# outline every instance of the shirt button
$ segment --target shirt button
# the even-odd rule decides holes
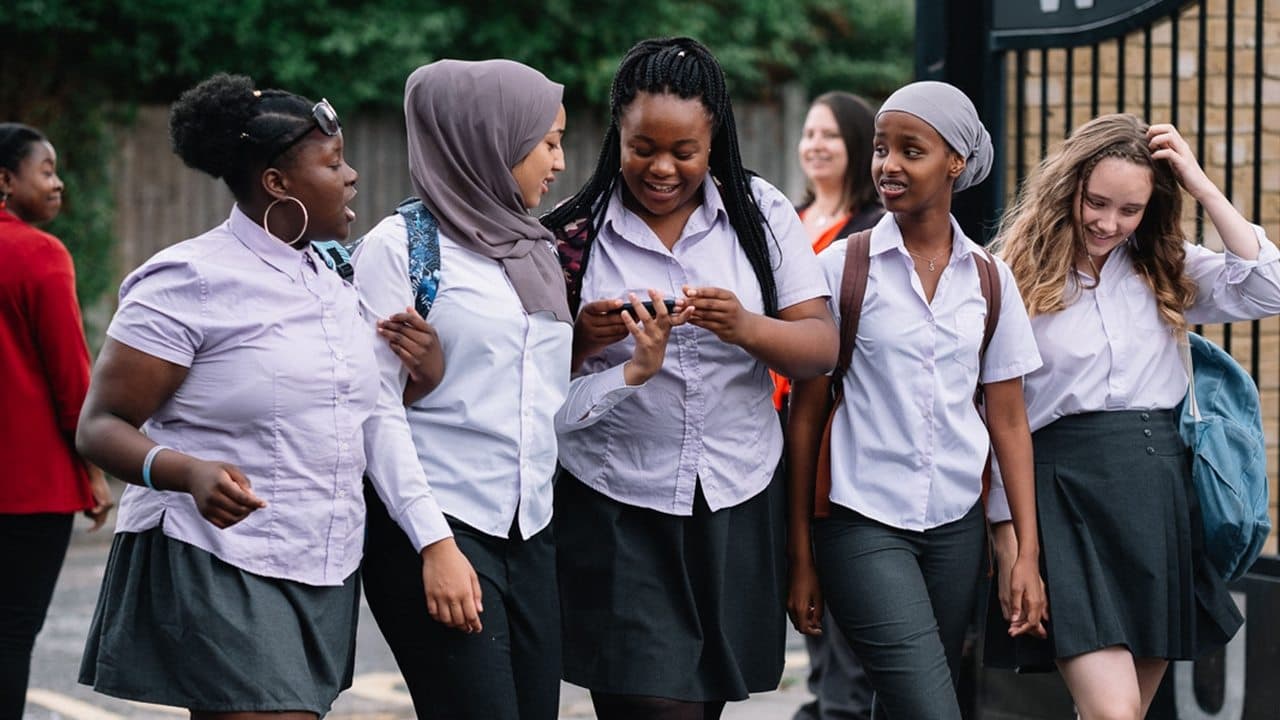
[[[1153,434],[1151,429],[1148,428],[1143,430],[1143,434],[1147,437],[1151,437]]]
[[[1144,421],[1148,421],[1150,418],[1150,414],[1147,412],[1143,412],[1140,417]]]
[[[1155,454],[1155,450],[1153,447],[1149,446],[1145,448],[1148,455],[1153,455]]]

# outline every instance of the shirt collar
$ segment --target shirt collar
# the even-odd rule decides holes
[[[300,279],[303,268],[307,263],[308,253],[291,247],[278,238],[269,234],[259,225],[247,217],[237,204],[233,207],[228,222],[231,232],[245,247],[267,264],[294,280]]]
[[[904,243],[899,226],[893,213],[887,211],[872,229],[870,252],[872,256],[886,252],[893,249],[897,249],[905,255],[909,255]],[[954,216],[949,216],[953,238],[953,243],[951,255],[952,260],[967,258],[972,252],[980,247],[966,235]]]
[[[606,207],[603,225],[610,226],[614,233],[636,243],[636,238],[645,237],[652,232],[641,218],[626,208],[623,202],[624,182],[620,176]],[[727,211],[718,187],[711,174],[707,173],[702,184],[703,201],[690,217],[680,237],[710,228],[722,217],[728,222]]]

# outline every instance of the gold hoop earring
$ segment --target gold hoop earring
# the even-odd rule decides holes
[[[283,201],[291,201],[297,204],[301,210],[303,218],[303,225],[297,236],[290,241],[286,241],[288,245],[292,246],[300,240],[306,232],[309,222],[309,218],[307,210],[304,204],[299,200],[292,196],[284,196],[286,197],[276,199],[268,206],[264,212],[262,222],[262,227],[267,234],[274,236],[268,226],[268,219],[270,211],[278,204]]]

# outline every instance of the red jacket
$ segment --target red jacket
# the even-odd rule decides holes
[[[74,433],[89,381],[89,361],[75,289],[74,267],[69,252],[58,239],[27,224],[6,210],[0,210],[0,514],[70,513],[93,507],[86,469],[74,450]]]

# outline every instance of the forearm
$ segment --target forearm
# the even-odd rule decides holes
[[[788,556],[792,563],[812,563],[812,554],[810,536],[810,523],[814,508],[814,494],[821,437],[829,414],[830,380],[825,375],[796,382],[792,388],[786,432],[786,457],[788,477]]]
[[[789,320],[757,315],[753,317],[753,331],[745,335],[741,344],[746,351],[773,370],[794,380],[815,378],[831,371],[837,360],[839,340],[838,330],[829,318],[810,317]]]
[[[989,425],[991,439],[1000,465],[1014,530],[1018,543],[1018,555],[1024,557],[1037,557],[1039,553],[1039,542],[1036,511],[1032,445],[1024,413],[1021,427],[1016,423],[995,422]]]
[[[1204,208],[1221,238],[1225,248],[1235,255],[1246,260],[1257,260],[1260,250],[1258,238],[1253,226],[1234,206],[1216,186],[1211,186],[1200,193],[1196,199]]]
[[[117,478],[134,485],[144,485],[143,464],[147,455],[157,444],[124,419],[106,413],[95,413],[82,416],[76,435],[76,448],[82,458]],[[166,451],[157,454],[153,459],[150,474],[152,486],[162,490],[186,491],[186,481],[191,466],[197,459],[176,451]]]

